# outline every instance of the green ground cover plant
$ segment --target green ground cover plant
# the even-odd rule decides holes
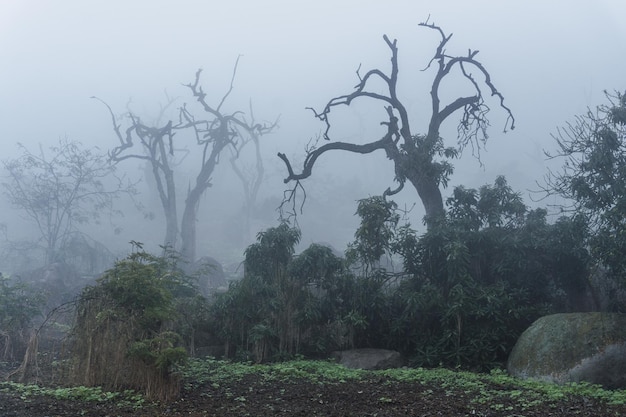
[[[11,382],[0,382],[0,392],[8,392],[17,393],[25,401],[29,401],[34,396],[46,396],[62,400],[72,400],[80,402],[114,402],[120,406],[131,406],[134,408],[141,408],[146,402],[145,398],[141,395],[131,390],[117,391],[108,391],[104,390],[100,387],[87,387],[83,386],[69,387],[46,387],[33,384],[26,384]]]
[[[535,380],[523,380],[512,377],[502,370],[494,370],[489,373],[480,373],[442,368],[429,369],[421,368],[406,368],[377,371],[369,371],[349,369],[330,361],[296,360],[271,364],[242,363],[206,358],[190,360],[181,372],[186,383],[185,390],[200,389],[204,384],[214,387],[240,383],[247,376],[254,376],[260,379],[260,384],[304,380],[318,384],[344,384],[350,382],[378,381],[388,385],[403,383],[415,384],[419,393],[419,386],[437,386],[451,395],[462,395],[478,406],[485,405],[496,411],[506,411],[507,407],[520,409],[530,409],[540,406],[553,405],[571,398],[583,398],[592,399],[610,405],[626,405],[626,390],[607,390],[597,385],[585,383],[576,383],[561,385]],[[393,401],[392,397],[380,397],[381,402]]]

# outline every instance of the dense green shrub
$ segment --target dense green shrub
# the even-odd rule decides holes
[[[227,355],[244,360],[253,360],[259,362],[301,354],[315,355],[341,346],[346,336],[343,324],[340,319],[343,313],[341,303],[343,263],[329,248],[315,244],[295,257],[295,247],[300,238],[300,231],[283,223],[258,234],[257,243],[249,246],[245,253],[245,274],[242,280],[231,285],[227,293],[218,295],[211,309],[215,332],[223,341]]]
[[[573,311],[590,308],[590,294],[588,280],[589,255],[585,247],[586,225],[578,218],[562,218],[552,225],[547,223],[545,209],[528,210],[519,198],[501,176],[492,186],[484,186],[477,190],[457,187],[447,203],[449,208],[447,218],[419,238],[408,226],[399,230],[393,247],[404,259],[405,272],[409,274],[399,286],[393,302],[398,305],[391,327],[396,346],[411,355],[416,363],[429,366],[440,365],[485,368],[504,361],[520,333],[539,316],[550,312]]]
[[[326,247],[313,245],[296,257],[294,248],[300,237],[299,231],[283,224],[259,234],[258,241],[246,251],[246,276],[217,299],[211,310],[215,328],[231,357],[259,361],[289,357],[298,354],[323,356],[336,349],[351,347],[372,347],[398,349],[417,365],[461,367],[483,369],[502,364],[521,332],[542,314],[586,310],[593,307],[589,280],[590,256],[586,248],[587,226],[582,217],[562,218],[550,225],[544,209],[530,210],[500,176],[493,185],[486,185],[477,190],[457,187],[447,202],[447,216],[421,236],[407,224],[401,225],[396,205],[378,196],[359,201],[357,213],[362,219],[354,240],[349,246],[346,260],[339,259]]]
[[[586,248],[586,224],[580,217],[562,218],[553,224],[547,222],[545,209],[530,210],[500,176],[493,185],[484,186],[477,190],[457,187],[447,202],[448,210],[446,217],[420,237],[408,224],[400,226],[395,205],[377,197],[360,200],[358,213],[363,219],[351,247],[353,264],[366,264],[368,268],[350,280],[351,289],[343,294],[344,301],[359,324],[354,335],[357,346],[396,348],[411,357],[414,363],[425,366],[460,366],[474,368],[488,368],[505,361],[516,339],[529,324],[541,315],[551,312],[584,310],[593,307],[588,279],[590,258]],[[396,274],[375,261],[375,257],[393,259],[400,256],[404,269]]]
[[[72,350],[73,360],[72,379],[76,384],[89,386],[98,385],[109,389],[132,388],[143,392],[150,398],[165,399],[177,397],[179,389],[179,377],[173,372],[175,366],[185,360],[187,354],[182,338],[189,335],[179,333],[175,323],[181,316],[176,308],[182,304],[176,300],[193,298],[195,291],[191,283],[176,266],[176,259],[169,255],[157,257],[144,252],[139,248],[125,259],[119,261],[98,280],[96,285],[86,288],[81,294],[77,308]]]
[[[557,194],[567,199],[570,203],[567,209],[589,222],[589,235],[588,243],[596,265],[603,270],[607,279],[613,282],[615,288],[623,288],[626,283],[626,224],[623,220],[626,216],[626,184],[624,180],[626,173],[626,94],[618,92],[611,93],[605,92],[606,102],[576,117],[573,122],[569,122],[554,135],[558,149],[548,156],[564,160],[562,168],[547,175],[544,187],[546,195]],[[607,303],[613,311],[626,311],[626,299],[623,292],[614,291]]]

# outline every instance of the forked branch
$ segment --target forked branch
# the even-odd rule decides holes
[[[394,190],[387,188],[384,195],[391,195],[401,190],[407,179],[413,184],[424,204],[428,216],[433,219],[443,214],[443,204],[439,187],[446,184],[452,169],[447,161],[439,161],[434,158],[451,158],[468,145],[480,150],[487,138],[486,130],[489,124],[487,115],[490,111],[482,91],[485,87],[490,95],[497,97],[499,106],[507,115],[504,131],[515,128],[515,119],[510,109],[505,105],[503,96],[496,88],[487,69],[476,58],[479,51],[470,49],[465,56],[451,56],[446,53],[445,48],[453,35],[446,35],[440,27],[427,21],[418,25],[436,31],[441,36],[432,58],[424,70],[436,67],[430,93],[431,97],[430,121],[424,135],[417,135],[412,132],[407,109],[399,98],[397,89],[399,69],[397,40],[382,36],[391,54],[391,66],[388,72],[373,68],[361,76],[361,67],[357,71],[358,82],[351,93],[337,96],[329,100],[321,111],[312,109],[314,116],[326,125],[322,135],[328,143],[307,150],[301,172],[296,172],[284,152],[277,155],[285,165],[288,172],[284,182],[296,181],[296,187],[301,186],[300,181],[310,176],[317,159],[326,152],[339,150],[355,153],[366,154],[382,149],[395,165],[395,181],[400,185]],[[331,116],[337,106],[349,106],[357,99],[369,99],[382,104],[387,112],[388,119],[380,124],[388,126],[384,136],[366,143],[333,142],[331,136],[332,123]],[[474,93],[457,97],[446,103],[442,103],[439,92],[443,81],[455,71],[471,86]],[[458,141],[456,149],[444,147],[440,132],[443,122],[456,112],[460,112],[458,127]],[[380,85],[382,81],[384,88],[381,93]]]

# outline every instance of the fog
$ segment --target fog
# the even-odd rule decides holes
[[[184,84],[193,82],[196,70],[203,68],[201,83],[211,103],[217,103],[227,91],[237,57],[241,55],[232,93],[224,107],[225,112],[247,111],[251,101],[257,121],[279,121],[279,129],[261,139],[266,174],[250,236],[241,231],[242,188],[224,157],[201,203],[198,221],[198,256],[211,255],[224,262],[235,262],[260,229],[277,225],[277,207],[284,195],[286,170],[276,153],[286,152],[297,170],[305,155],[305,146],[325,128],[306,107],[321,108],[333,97],[349,93],[357,82],[356,68],[388,70],[390,54],[382,35],[398,40],[402,99],[410,110],[414,132],[426,132],[429,113],[429,93],[433,72],[419,71],[427,66],[439,41],[438,34],[417,25],[428,19],[454,35],[445,49],[452,55],[466,54],[469,48],[480,50],[478,56],[516,117],[516,129],[503,134],[507,114],[491,101],[489,140],[479,162],[468,150],[458,162],[446,196],[456,184],[476,188],[504,174],[513,188],[523,193],[526,204],[545,205],[551,201],[533,202],[528,190],[544,177],[548,166],[542,151],[555,147],[550,134],[588,108],[603,103],[603,90],[626,90],[626,27],[623,23],[626,7],[622,0],[493,2],[489,0],[474,1],[356,0],[303,2],[282,0],[254,1],[83,1],[7,0],[0,2],[0,114],[2,130],[2,160],[17,156],[17,141],[35,150],[39,143],[46,147],[65,137],[108,151],[117,144],[107,109],[91,96],[105,100],[118,115],[130,108],[146,122],[155,120],[167,96],[176,98],[175,106],[194,101]],[[299,218],[303,244],[322,241],[343,250],[357,228],[356,200],[381,193],[393,182],[393,167],[381,151],[365,156],[337,152],[324,154],[316,165],[312,177],[304,181],[308,196]],[[85,230],[116,252],[128,250],[130,240],[144,242],[150,250],[158,247],[164,236],[161,207],[156,196],[145,188],[140,198],[156,216],[149,221],[130,204],[120,207],[126,215],[115,220],[122,229],[118,235],[108,223]],[[332,139],[366,142],[379,138],[385,115],[383,106],[362,104],[339,111]],[[3,199],[0,222],[7,224],[8,236],[15,239],[33,234]],[[414,189],[408,186],[396,198],[401,207],[414,207],[409,221],[420,229],[423,211]],[[182,202],[186,188],[198,169],[191,156],[179,175],[179,196]],[[127,161],[118,168],[133,178],[142,179],[145,168]],[[451,143],[456,139],[456,119],[450,118],[441,134]]]

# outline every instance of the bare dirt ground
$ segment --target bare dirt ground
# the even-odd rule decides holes
[[[383,377],[330,384],[321,384],[307,380],[293,379],[289,383],[263,380],[259,376],[248,375],[234,385],[200,386],[184,391],[180,399],[173,403],[145,405],[137,409],[127,405],[121,406],[112,402],[97,403],[80,401],[58,400],[51,397],[35,395],[23,396],[16,392],[0,392],[0,417],[73,417],[77,416],[108,417],[123,416],[152,417],[169,416],[174,417],[221,416],[398,416],[626,416],[626,405],[607,405],[595,399],[577,397],[567,398],[531,406],[516,401],[503,399],[496,404],[481,404],[474,401],[474,394],[457,390],[449,390],[435,385],[401,382]],[[510,388],[504,386],[491,388],[500,389],[504,392]]]

